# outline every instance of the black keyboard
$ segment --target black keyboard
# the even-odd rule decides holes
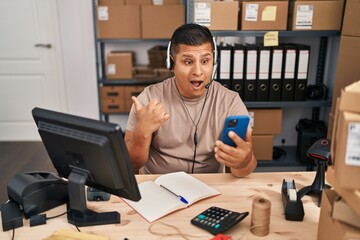
[[[219,233],[223,233],[245,218],[250,212],[245,212],[241,213],[232,211],[214,206],[209,208],[192,219],[191,223],[215,235]]]

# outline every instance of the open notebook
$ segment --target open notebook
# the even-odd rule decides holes
[[[176,172],[159,176],[155,181],[147,181],[139,184],[139,188],[142,199],[137,202],[125,199],[122,199],[148,221],[152,222],[170,213],[187,207],[200,200],[221,194],[220,192],[200,181],[194,177],[184,172]]]

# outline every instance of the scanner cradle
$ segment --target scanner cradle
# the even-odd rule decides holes
[[[7,190],[9,199],[13,200],[19,204],[20,208],[22,208],[25,218],[31,218],[29,217],[40,213],[68,202],[68,183],[54,173],[46,172],[21,172],[23,173],[18,173],[11,178],[8,183]]]

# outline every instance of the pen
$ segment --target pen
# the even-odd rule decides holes
[[[177,194],[172,191],[166,187],[162,185],[159,186],[163,188],[166,190],[179,198],[180,200],[181,201],[186,204],[188,204],[188,201],[180,195]]]

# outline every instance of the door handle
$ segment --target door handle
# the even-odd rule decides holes
[[[35,43],[35,47],[37,47],[48,48],[48,49],[52,48],[52,45],[48,43],[48,44],[37,43],[36,45]]]

